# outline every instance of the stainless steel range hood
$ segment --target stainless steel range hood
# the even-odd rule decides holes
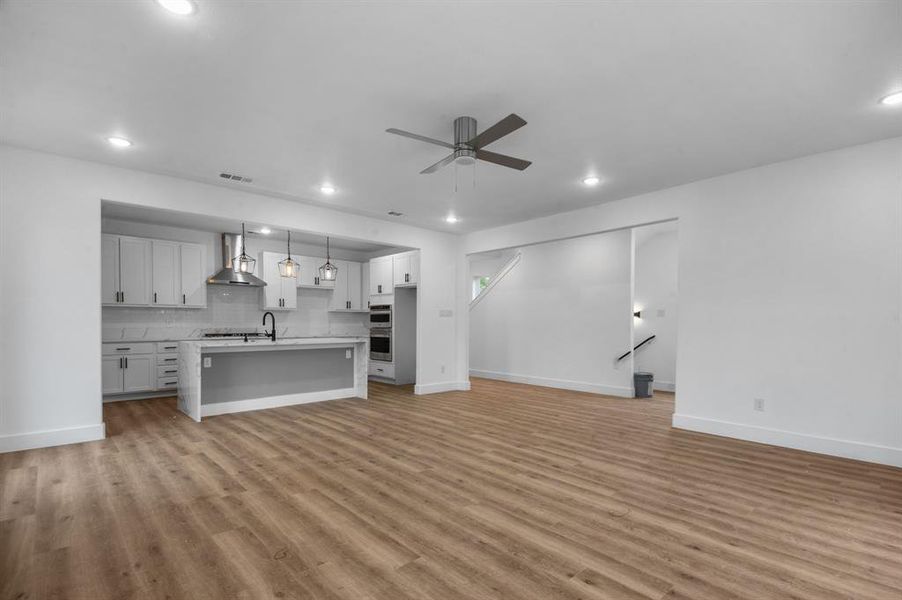
[[[207,284],[258,287],[266,286],[266,282],[250,273],[236,271],[233,267],[234,259],[241,254],[242,238],[241,233],[222,233],[222,252],[223,268],[207,279]]]

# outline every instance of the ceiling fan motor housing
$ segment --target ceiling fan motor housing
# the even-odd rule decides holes
[[[465,116],[454,119],[454,159],[458,164],[465,165],[473,164],[476,159],[476,152],[468,142],[477,136],[477,122],[475,118]]]

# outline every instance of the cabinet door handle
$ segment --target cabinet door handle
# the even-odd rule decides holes
[[[382,286],[380,283],[377,287],[377,293],[382,293]]]
[[[123,367],[123,357],[120,357],[119,360],[119,368],[122,369]]]
[[[177,384],[177,381],[168,381],[163,383],[166,385],[172,385]]]
[[[116,350],[119,351],[128,351],[132,348],[128,347],[117,347]]]
[[[128,364],[127,357],[123,357],[124,359],[124,365],[126,369],[128,368]]]
[[[153,302],[156,303],[157,303],[157,294],[158,293],[154,292],[153,297]]]
[[[163,360],[165,361],[163,362],[172,362],[178,359],[174,358],[167,358]]]
[[[182,295],[183,297],[183,304],[186,304],[186,294],[183,293]]]
[[[121,302],[125,303],[124,302],[125,296],[124,291],[122,291],[120,292],[121,296]]]
[[[169,374],[173,373],[177,373],[177,370],[166,370],[163,372]]]

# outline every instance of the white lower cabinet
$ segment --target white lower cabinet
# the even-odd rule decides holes
[[[102,394],[132,393],[156,390],[156,375],[153,355],[124,355],[105,356],[102,360]]]
[[[153,361],[153,356],[148,355],[124,356],[123,381],[123,392],[126,393],[149,391],[155,389],[155,372]]]
[[[394,364],[378,361],[369,361],[368,368],[368,374],[371,376],[391,379],[395,379],[395,369]]]
[[[141,393],[177,388],[178,380],[178,342],[162,342],[156,343],[148,342],[126,343],[103,343],[102,348],[102,392],[104,396]]]
[[[102,392],[104,395],[108,394],[123,393],[123,365],[122,356],[105,356],[102,360]]]

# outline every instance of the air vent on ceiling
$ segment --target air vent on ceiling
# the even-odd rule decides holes
[[[251,178],[229,173],[220,173],[221,178],[227,179],[238,182],[245,183],[252,183],[253,179]]]
[[[387,214],[391,216],[398,217],[403,216],[403,213],[394,210],[390,210]]]

